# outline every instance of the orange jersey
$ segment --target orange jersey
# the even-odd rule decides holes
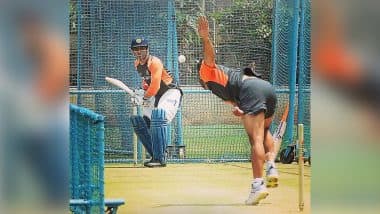
[[[173,79],[167,69],[164,68],[163,64],[160,59],[154,56],[149,56],[149,58],[146,64],[140,64],[138,58],[135,62],[135,66],[139,74],[143,79],[148,86],[146,90],[145,96],[150,97],[158,95],[162,95],[164,93],[169,89],[168,85],[172,83]]]
[[[219,65],[209,66],[202,62],[199,72],[200,78],[207,86],[207,88],[211,90],[211,92],[226,101],[236,102],[238,98],[240,89],[241,79],[241,73],[227,68]]]

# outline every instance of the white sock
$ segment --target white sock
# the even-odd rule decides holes
[[[260,183],[260,184],[265,180],[262,178],[256,178],[251,182],[254,183]]]
[[[266,169],[268,169],[272,167],[275,168],[275,162],[273,161],[267,161],[266,164]]]
[[[262,178],[255,178],[254,180],[253,178],[252,185],[252,190],[255,190],[256,191],[266,186],[264,184],[264,179]]]

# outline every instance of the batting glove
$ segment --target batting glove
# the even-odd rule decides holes
[[[134,95],[135,96],[131,97],[131,101],[133,105],[140,106],[143,104],[143,99],[145,92],[144,90],[140,89],[136,90],[134,90]]]
[[[142,104],[143,106],[148,108],[149,107],[153,107],[155,99],[153,96],[152,97],[146,98],[144,96],[143,100],[143,104]]]
[[[135,95],[137,96],[132,97],[131,100],[132,104],[136,106],[141,106],[143,103],[143,97],[139,96]]]
[[[134,90],[133,90],[136,96],[143,97],[144,97],[145,91],[142,89],[136,89]]]

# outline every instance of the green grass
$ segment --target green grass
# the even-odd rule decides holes
[[[249,158],[250,148],[247,137],[243,128],[241,125],[229,125],[218,124],[214,125],[188,125],[183,127],[183,142],[186,147],[186,157],[194,159],[245,159]],[[120,129],[115,127],[106,128],[105,132],[106,136],[106,148],[121,149],[120,142],[121,136]],[[106,158],[118,157],[116,158],[132,158],[125,155],[118,156],[114,154]]]
[[[239,159],[244,158],[248,158],[250,153],[248,140],[244,131],[241,125],[193,125],[191,126],[185,126],[183,131],[183,135],[184,143],[186,146],[186,158],[203,158],[207,159],[234,158]]]
[[[217,124],[211,125],[187,125],[183,127],[183,142],[186,147],[186,157],[194,159],[249,159],[250,147],[244,128],[241,124],[237,124],[233,125],[229,124]],[[106,128],[105,131],[107,148],[122,149],[120,141],[121,137],[120,129],[116,127]],[[123,154],[117,158],[130,158]],[[296,126],[292,135],[296,136]],[[310,144],[306,142],[306,146],[310,149]],[[286,147],[286,141],[282,147]]]

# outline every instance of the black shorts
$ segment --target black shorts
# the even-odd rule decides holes
[[[245,80],[244,79],[240,90],[238,106],[245,114],[253,114],[255,115],[263,111],[265,112],[265,118],[269,118],[269,117],[273,116],[276,107],[277,99],[275,91],[272,85],[268,82],[264,80],[257,78],[249,78]]]

